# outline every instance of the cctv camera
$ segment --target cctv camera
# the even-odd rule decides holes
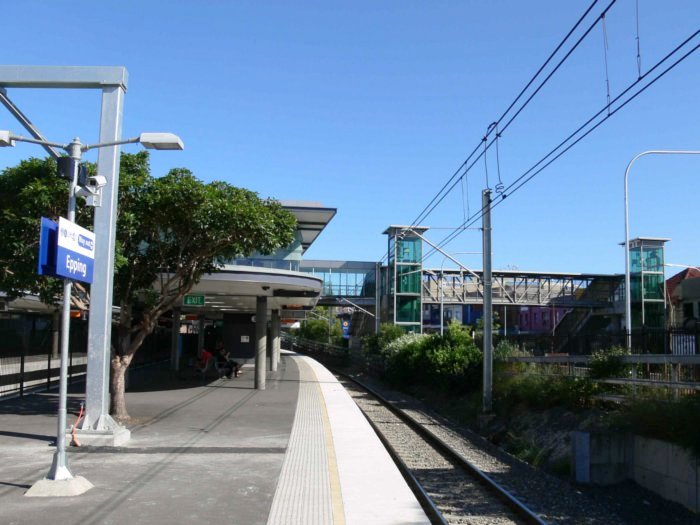
[[[262,286],[262,290],[265,291],[267,291],[271,288],[268,286]]]
[[[104,187],[107,183],[107,179],[103,176],[91,176],[89,177],[88,178],[88,186],[94,189],[98,189]]]

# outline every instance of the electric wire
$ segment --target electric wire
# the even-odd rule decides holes
[[[637,55],[636,59],[637,59],[638,76],[640,79],[642,75],[641,70],[641,60],[640,43],[639,20],[639,0],[636,0],[636,39]]]
[[[585,32],[545,78],[527,99],[509,119],[500,131],[502,135],[511,124],[546,84],[597,25],[600,20],[611,8],[615,4],[617,0],[612,0],[602,12],[591,24]],[[469,161],[480,148],[481,142],[464,162],[433,199],[429,205],[424,209],[416,220],[411,225],[416,225],[421,221],[426,219],[454,188],[458,182],[455,178],[464,167],[466,165],[463,176],[467,174],[476,163],[494,143],[494,139],[484,147],[484,151],[480,154],[468,165]],[[495,124],[499,124],[514,104],[513,103]],[[576,28],[590,10],[590,7],[581,19],[577,22]],[[486,139],[494,128],[490,126],[487,132]],[[567,34],[567,39],[573,30]],[[548,63],[553,55],[547,60]],[[522,96],[523,90],[518,97]],[[541,67],[537,74],[543,69]],[[557,49],[561,48],[561,44]]]
[[[696,31],[659,61],[650,69],[618,95],[567,137],[529,169],[511,183],[506,189],[509,195],[520,189],[542,171],[632,101],[700,48],[700,43],[695,46],[645,84],[636,92],[632,94],[611,112],[610,105],[616,103],[684,47],[692,40],[699,35],[700,31]],[[465,229],[470,227],[483,216],[484,206],[457,229],[436,244],[437,248],[442,248],[454,240]],[[574,141],[557,154],[555,153],[607,110],[608,114]],[[492,202],[492,209],[503,202],[506,196],[505,192],[500,198]],[[425,260],[438,250],[432,249],[422,258]],[[547,159],[555,155],[547,163]],[[546,162],[542,167],[536,168]]]
[[[603,17],[601,27],[602,27],[603,39],[604,61],[605,68],[606,90],[607,94],[606,97],[608,108],[608,115],[610,112],[610,83],[609,79],[608,56],[608,41],[606,25],[605,21],[605,17]]]
[[[580,25],[587,17],[599,0],[594,0],[569,31],[553,51],[503,113],[496,122],[500,123],[517,103],[568,40]],[[419,214],[411,224],[416,225],[426,217],[435,207],[431,208],[433,204],[460,173],[470,160],[479,150],[481,146],[480,141],[463,162]],[[454,186],[453,185],[446,193],[450,192]],[[426,215],[426,212],[430,207],[430,210]]]
[[[498,126],[496,125],[495,143],[496,149],[496,160],[497,170],[498,182],[495,186],[495,191],[499,194],[503,194],[504,190],[504,185],[502,181],[501,175],[500,162],[499,145],[499,141],[501,134],[498,130]]]
[[[537,163],[512,183],[509,187],[510,194],[518,190],[533,178],[601,125],[616,113],[693,53],[700,48],[699,44],[692,49],[634,94],[599,122],[535,172],[531,173],[538,166],[554,153],[600,114],[604,112],[606,108],[602,109],[575,132],[568,137]],[[456,229],[435,246],[442,248],[454,240],[462,232]],[[485,209],[483,206],[468,222],[462,225],[466,230],[482,217]],[[669,54],[643,76],[646,76],[664,62],[670,55]],[[637,81],[612,101],[615,102],[639,82]],[[492,209],[502,203],[505,197],[498,200],[494,200],[491,207]],[[422,258],[425,260],[438,250],[432,249]],[[516,186],[513,186],[529,174],[529,177]],[[698,35],[699,31],[692,36]],[[673,53],[677,52],[678,48]]]

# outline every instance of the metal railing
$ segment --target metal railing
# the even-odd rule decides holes
[[[49,391],[58,386],[60,371],[60,356],[51,350],[51,329],[47,326],[45,330],[38,331],[29,339],[23,342],[9,331],[0,331],[0,399],[17,395],[22,396],[33,391]],[[128,372],[139,375],[138,370],[158,363],[169,362],[170,352],[170,329],[158,329],[145,340],[142,346],[135,355]],[[83,382],[87,371],[87,331],[83,325],[77,324],[71,328],[71,342],[69,347],[68,386]]]
[[[625,333],[605,333],[566,335],[553,335],[549,333],[524,333],[503,335],[494,333],[493,340],[495,346],[502,341],[506,341],[518,347],[518,349],[536,356],[542,356],[549,353],[560,353],[572,355],[589,355],[596,351],[616,346],[625,347]],[[668,329],[643,329],[634,331],[632,337],[632,354],[700,355],[700,331],[675,328]],[[481,335],[477,332],[475,336],[475,341],[479,347],[481,343]]]

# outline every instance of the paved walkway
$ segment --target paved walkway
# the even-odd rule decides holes
[[[70,498],[26,498],[23,494],[30,485],[45,475],[51,463],[56,423],[56,394],[40,394],[0,402],[0,524],[170,524],[176,523],[289,524],[368,524],[429,523],[426,517],[354,402],[328,371],[313,360],[298,355],[283,355],[278,372],[268,374],[266,391],[253,390],[253,369],[246,369],[240,379],[215,381],[207,386],[196,380],[157,381],[152,388],[127,393],[127,405],[133,420],[131,441],[123,448],[71,448],[68,457],[71,473],[85,477],[96,486],[81,496]],[[71,393],[69,412],[77,412],[80,396]]]

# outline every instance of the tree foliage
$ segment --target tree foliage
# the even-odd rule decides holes
[[[295,335],[301,338],[308,340],[334,344],[339,346],[343,345],[342,329],[338,318],[332,318],[329,307],[317,306],[312,312],[320,317],[310,317],[300,322],[300,326]]]
[[[155,327],[159,318],[179,302],[205,274],[215,271],[227,260],[256,253],[269,254],[278,248],[289,245],[294,240],[295,218],[276,201],[261,199],[253,192],[218,181],[204,184],[187,169],[174,169],[161,178],[151,177],[148,152],[121,155],[115,263],[114,297],[121,310],[117,329],[118,343],[112,355],[112,412],[119,420],[128,418],[124,401],[124,374],[138,348]],[[0,257],[0,289],[15,297],[30,293],[38,294],[45,302],[56,302],[61,281],[54,279],[36,279],[39,222],[41,215],[53,218],[66,214],[67,184],[56,177],[55,163],[50,160],[31,159],[4,171],[0,177],[0,210],[3,222]],[[82,226],[91,222],[89,211],[80,206],[77,217]]]
[[[37,275],[40,220],[42,216],[55,220],[67,214],[68,190],[68,181],[58,178],[55,161],[49,158],[43,159],[31,158],[14,167],[6,168],[0,175],[0,259],[0,289],[11,299],[30,294],[38,296],[44,303],[55,305],[61,300],[62,288],[62,281],[52,277]],[[91,210],[79,204],[76,210],[76,222],[91,229]],[[84,288],[75,286],[77,295],[84,293]]]

